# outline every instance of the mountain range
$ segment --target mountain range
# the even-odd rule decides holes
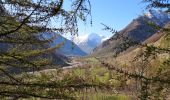
[[[66,64],[65,62],[69,61],[68,60],[67,56],[85,56],[89,54],[92,55],[107,55],[111,53],[112,54],[118,54],[124,51],[127,51],[136,48],[136,44],[137,45],[141,43],[146,44],[158,41],[158,40],[165,35],[161,32],[159,35],[160,28],[166,26],[170,20],[170,14],[167,13],[159,10],[158,11],[152,10],[149,11],[149,12],[142,15],[135,19],[126,27],[122,30],[113,35],[112,37],[108,39],[107,37],[94,33],[89,34],[77,37],[72,41],[65,38],[61,35],[53,32],[46,32],[42,33],[40,39],[47,39],[54,38],[49,42],[47,47],[54,47],[58,45],[58,44],[62,44],[62,46],[58,49],[45,56],[49,56],[52,57],[54,62],[62,64]],[[10,45],[2,43],[0,43],[0,50],[3,51],[7,51],[10,46]]]
[[[143,42],[150,41],[148,39],[158,32],[159,28],[165,26],[170,20],[170,14],[167,13],[161,10],[148,10],[150,11],[146,13],[139,16],[139,17],[135,19],[128,25],[122,30],[118,32],[110,38],[109,39],[106,37],[102,35],[94,33],[88,34],[83,35],[74,37],[73,41],[67,39],[60,35],[51,43],[51,47],[55,46],[55,45],[63,42],[64,44],[60,49],[55,52],[69,56],[84,56],[92,53],[92,55],[95,54],[100,54],[111,53],[118,54],[129,49],[133,48],[140,43],[145,43]],[[161,36],[157,35],[157,38]]]
[[[133,21],[122,30],[113,35],[112,37],[108,39],[107,37],[95,33],[87,34],[80,36],[75,37],[72,41],[65,38],[61,35],[60,34],[52,33],[49,32],[43,33],[43,38],[48,39],[54,37],[56,38],[54,39],[53,39],[49,45],[51,47],[53,47],[57,45],[62,43],[63,45],[57,50],[55,50],[55,54],[59,55],[70,56],[85,56],[92,53],[92,55],[103,55],[111,53],[114,54],[118,54],[129,49],[133,48],[140,43],[146,43],[149,41],[153,41],[153,39],[148,39],[151,37],[158,37],[156,38],[158,39],[163,35],[153,35],[156,34],[158,32],[160,27],[164,27],[170,20],[170,14],[160,10],[148,10],[150,11],[146,13],[133,20]],[[156,42],[156,39],[154,38],[155,40]]]
[[[158,32],[160,28],[165,26],[170,20],[170,14],[167,13],[159,10],[150,10],[149,12],[142,15],[135,19],[126,27],[122,30],[118,32],[109,39],[105,41],[100,45],[96,48],[95,47],[93,55],[103,54],[103,55],[107,53],[118,54],[122,52],[127,50],[128,49],[135,47],[136,45],[145,41],[157,32]]]

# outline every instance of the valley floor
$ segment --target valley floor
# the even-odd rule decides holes
[[[75,92],[74,95],[74,97],[75,95],[77,100],[130,100],[135,96],[134,93],[130,93],[126,90],[124,90],[124,85],[125,87],[124,80],[120,77],[122,77],[121,75],[113,73],[106,68],[94,57],[86,57],[82,58],[78,57],[77,58],[73,58],[71,63],[69,63],[69,66],[64,66],[63,68],[57,69],[48,69],[39,71],[34,74],[40,74],[44,73],[50,75],[48,74],[53,74],[53,75],[58,77],[61,80],[70,79],[75,82],[80,84],[82,83],[93,84],[95,85],[93,88],[93,86],[89,88],[88,87],[82,90],[80,91],[82,92]]]
[[[123,60],[123,58],[119,57],[116,59],[111,56],[105,57],[96,57],[90,56],[88,57],[78,57],[72,58],[70,64],[69,62],[69,66],[65,66],[61,68],[57,69],[50,69],[42,70],[35,73],[38,75],[50,75],[58,81],[64,81],[69,82],[68,84],[85,84],[85,86],[83,85],[83,89],[69,93],[69,95],[71,95],[77,99],[78,100],[139,100],[136,98],[142,98],[143,96],[142,91],[143,78],[145,79],[140,73],[136,73],[136,71],[139,66],[139,64],[136,68],[134,72],[134,67],[129,67],[127,64],[121,63],[126,61],[127,60]],[[149,84],[151,87],[145,87],[144,90],[145,91],[148,89],[151,89],[151,91],[149,90],[147,91],[152,93],[152,86],[159,85],[161,84],[157,83],[159,84],[154,83],[154,84]],[[156,66],[155,69],[152,66],[152,70],[148,70],[148,74],[152,75],[154,70],[156,70]],[[166,93],[167,96],[166,96],[165,100],[169,100],[169,95],[170,94]],[[118,62],[117,63],[117,59],[122,59]],[[140,69],[138,69],[138,72],[140,72]],[[140,78],[136,78],[134,77],[139,77]],[[154,100],[156,99],[152,99],[150,100]],[[101,62],[104,61],[105,63]],[[154,95],[157,96],[158,94]],[[164,88],[167,89],[169,88]]]

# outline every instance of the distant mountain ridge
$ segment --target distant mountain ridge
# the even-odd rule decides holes
[[[133,20],[128,26],[114,35],[109,39],[103,42],[101,45],[94,49],[94,54],[103,54],[111,52],[114,54],[118,54],[123,51],[128,49],[130,47],[134,46],[138,43],[142,43],[143,42],[153,35],[159,30],[155,28],[148,23],[154,23],[154,24],[162,27],[167,24],[170,20],[170,14],[167,13],[162,11],[158,11],[150,10],[149,12],[143,15],[138,17],[138,18]]]
[[[100,45],[103,41],[107,39],[107,37],[105,37],[105,36],[94,33],[89,34],[84,35],[76,37],[75,37],[74,41],[81,49],[82,50],[87,53],[87,54],[92,53],[93,49]]]
[[[49,45],[51,46],[49,47],[54,47],[59,44],[63,44],[59,49],[54,52],[59,53],[66,56],[83,56],[88,55],[83,51],[73,42],[72,41],[65,38],[59,34],[50,32],[45,32],[47,33],[43,33],[42,36],[43,38],[48,39],[53,38],[54,36],[54,38]]]

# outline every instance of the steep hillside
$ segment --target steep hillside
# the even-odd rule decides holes
[[[165,36],[167,33],[168,35],[168,31],[163,31],[162,29],[160,30],[156,33],[143,42],[143,44],[157,43],[162,40]],[[170,22],[168,22],[165,26],[164,28],[167,29],[169,29],[170,25]],[[164,45],[164,42],[163,43]]]
[[[168,30],[164,31],[163,35],[164,34],[159,40],[154,43],[154,45],[158,46],[162,48],[170,48],[170,22],[166,25],[165,29],[166,29]]]
[[[117,33],[109,39],[103,42],[100,46],[95,49],[94,50],[94,54],[104,54],[110,52],[112,52],[114,54],[118,54],[123,51],[127,50],[128,48],[136,45],[145,41],[146,40],[158,31],[158,29],[157,25],[162,27],[163,26],[168,23],[169,20],[170,22],[169,14],[165,13],[166,12],[157,11],[153,11],[151,10],[150,12],[145,14],[146,15],[141,16],[136,19],[135,19],[125,28],[119,32]]]
[[[170,32],[169,30],[165,31],[166,30],[160,30],[160,31],[156,33],[145,41],[144,40],[143,44],[147,44],[148,46],[152,46],[157,47],[163,49],[165,49],[170,48]],[[144,57],[144,54],[143,53],[147,51],[146,48],[147,47],[143,47],[139,46],[129,52],[127,53],[120,54],[115,60],[115,62],[119,62],[119,64],[124,65],[130,65],[135,62],[132,61],[136,58],[134,57],[138,57],[138,59],[142,59],[142,58],[140,55],[139,57],[137,56],[142,54]],[[157,66],[164,60],[162,59],[166,59],[169,58],[169,54],[163,53],[159,52],[161,53],[156,54],[159,55],[155,58],[149,59],[149,61],[153,64],[157,64]],[[166,24],[164,28],[166,29],[170,29],[170,23]],[[151,51],[154,52],[154,50]],[[156,62],[153,61],[158,61]],[[154,67],[156,67],[155,65]],[[152,61],[154,62],[151,62]]]

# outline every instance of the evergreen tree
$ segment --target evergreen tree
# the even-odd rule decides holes
[[[79,87],[78,85],[70,84],[66,82],[59,82],[50,79],[51,75],[38,75],[28,74],[29,71],[33,72],[40,69],[45,66],[45,67],[49,67],[53,65],[51,58],[46,56],[54,50],[60,48],[62,44],[57,45],[51,49],[48,45],[52,40],[56,38],[54,34],[50,39],[46,39],[41,35],[45,32],[48,32],[50,34],[55,33],[60,34],[65,33],[74,35],[78,33],[78,28],[77,23],[79,20],[86,21],[86,17],[90,12],[90,2],[87,0],[75,0],[71,1],[71,5],[68,10],[64,5],[66,1],[62,0],[0,0],[0,13],[1,11],[0,18],[0,78],[1,76],[0,85],[0,99],[9,99],[28,98],[32,97],[52,99],[58,99],[73,98],[67,94],[70,89]]]

